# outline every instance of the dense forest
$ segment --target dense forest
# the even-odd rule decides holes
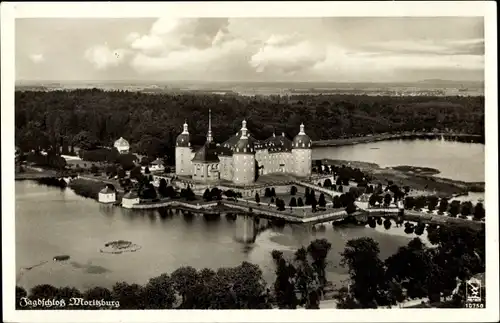
[[[434,130],[484,135],[484,97],[397,97],[341,95],[311,95],[252,97],[247,96],[206,94],[201,95],[191,94],[174,95],[166,94],[147,94],[138,92],[116,91],[109,92],[97,89],[79,89],[81,90],[40,92],[30,91],[15,91],[15,104],[16,145],[25,151],[35,149],[55,150],[61,148],[65,151],[82,144],[110,146],[118,137],[124,137],[130,142],[135,152],[157,155],[172,155],[176,137],[182,130],[182,124],[187,120],[193,144],[198,146],[204,142],[208,124],[208,109],[212,110],[212,121],[214,137],[217,142],[225,141],[241,127],[241,121],[245,118],[249,129],[257,139],[267,138],[275,131],[279,133],[284,132],[291,138],[298,132],[300,123],[304,122],[307,134],[314,140],[330,139],[388,132]]]

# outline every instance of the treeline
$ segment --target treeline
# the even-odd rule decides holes
[[[311,309],[320,309],[320,302],[330,291],[326,276],[327,257],[332,245],[325,239],[318,239],[311,242],[309,246],[300,248],[290,257],[274,249],[271,254],[275,265],[275,282],[270,286],[264,281],[262,272],[259,266],[245,262],[235,268],[204,269],[200,270],[190,267],[182,267],[171,273],[152,278],[144,285],[119,282],[110,289],[102,287],[93,287],[83,292],[71,287],[58,288],[47,284],[35,286],[28,292],[22,287],[16,286],[16,308],[21,309],[204,309],[268,309],[272,308],[293,309],[300,307]],[[432,224],[427,226],[428,238],[433,247],[424,246],[418,236],[385,260],[379,258],[379,244],[372,239],[365,237],[349,240],[341,254],[341,265],[347,268],[350,278],[347,287],[340,288],[333,296],[338,302],[337,307],[343,309],[390,307],[409,299],[428,299],[430,303],[446,303],[446,307],[464,307],[466,281],[472,277],[485,272],[485,229],[479,231],[453,226],[440,226]],[[32,304],[41,299],[53,299],[64,300],[67,305],[71,298],[82,298],[81,306],[71,307],[32,307],[23,305]],[[91,304],[96,300],[104,301],[99,308]],[[480,295],[485,299],[484,285]]]
[[[274,307],[285,308],[295,308],[300,305],[309,308],[319,308],[319,302],[326,285],[325,269],[327,256],[332,244],[322,238],[311,242],[307,248],[303,247],[297,251],[295,259],[287,260],[280,251],[273,251],[272,256],[275,262],[277,276],[274,285],[269,287],[263,278],[262,270],[256,265],[246,262],[232,268],[207,269],[197,270],[192,267],[181,267],[170,274],[166,273],[150,279],[146,285],[130,284],[123,282],[116,283],[112,288],[94,287],[82,292],[76,288],[68,287],[58,288],[47,284],[34,286],[28,293],[23,287],[16,286],[16,309],[169,309],[270,309]],[[82,298],[81,305],[64,307],[22,306],[35,303],[39,300],[57,299],[70,305],[71,298]],[[104,301],[98,307],[92,304],[96,300]]]
[[[349,269],[350,283],[349,288],[343,288],[335,295],[339,303],[337,308],[375,308],[379,306],[391,306],[406,299],[428,299],[431,304],[446,301],[448,307],[463,307],[465,299],[465,287],[466,281],[475,275],[485,272],[485,232],[451,226],[427,225],[428,239],[435,247],[427,247],[417,238],[413,239],[407,246],[399,248],[398,252],[384,260],[379,258],[379,244],[370,238],[360,238],[348,241],[345,249],[341,256],[341,264]],[[484,288],[481,295],[485,295]]]
[[[429,131],[433,129],[471,134],[484,134],[484,97],[401,97],[334,95],[303,95],[288,97],[256,97],[184,94],[180,95],[164,94],[153,95],[136,92],[79,89],[71,91],[36,92],[32,91],[15,91],[15,110],[16,144],[25,151],[37,149],[70,151],[72,145],[78,146],[80,141],[94,142],[99,145],[111,146],[117,138],[124,137],[132,144],[132,150],[152,156],[159,155],[173,155],[176,137],[182,130],[182,125],[187,119],[194,146],[204,144],[208,124],[208,110],[212,109],[212,126],[216,141],[221,142],[232,136],[240,128],[243,117],[248,121],[247,126],[257,139],[264,139],[272,135],[273,131],[284,132],[290,137],[296,136],[301,122],[306,123],[306,131],[313,140],[327,139],[377,133],[420,130]]]

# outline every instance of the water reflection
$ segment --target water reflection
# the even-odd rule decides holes
[[[115,215],[117,209],[116,206],[114,206],[110,204],[99,204],[99,211],[104,215],[108,217],[111,217]]]
[[[382,258],[390,255],[417,235],[404,233],[404,227],[396,227],[394,221],[389,230],[379,225],[374,228],[355,226],[334,227],[330,222],[313,234],[313,225],[291,224],[250,216],[223,213],[213,221],[207,221],[202,214],[198,216],[191,212],[181,212],[177,210],[132,210],[119,207],[102,205],[90,199],[84,199],[67,190],[63,200],[59,189],[22,182],[16,184],[16,266],[19,270],[39,261],[61,254],[71,255],[74,265],[50,262],[22,276],[20,284],[26,288],[45,283],[56,285],[62,284],[81,288],[85,286],[101,286],[110,287],[117,281],[144,283],[150,278],[165,273],[170,273],[179,267],[188,265],[198,268],[215,268],[239,265],[244,260],[260,265],[268,282],[274,281],[274,267],[270,253],[273,249],[285,251],[293,255],[294,250],[316,238],[327,238],[332,244],[332,250],[329,255],[329,279],[335,281],[345,278],[345,271],[335,268],[339,261],[339,254],[343,249],[347,240],[367,236],[379,241]],[[99,249],[105,242],[124,239],[144,246],[140,251],[118,255],[100,253]],[[419,237],[424,240],[427,232]]]

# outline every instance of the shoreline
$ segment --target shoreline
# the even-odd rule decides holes
[[[373,177],[373,182],[378,182],[385,183],[390,179],[396,184],[402,186],[409,186],[413,190],[425,192],[437,195],[441,197],[453,197],[456,195],[468,195],[469,192],[481,193],[485,193],[485,182],[469,182],[441,177],[439,177],[439,171],[428,167],[422,167],[403,165],[387,167],[382,167],[375,163],[356,161],[352,161],[336,159],[319,159],[323,164],[339,166],[344,165],[360,169],[367,172]],[[421,171],[414,171],[419,169]]]
[[[414,133],[384,134],[378,134],[370,136],[365,136],[345,138],[330,139],[314,141],[312,143],[312,148],[335,147],[370,143],[391,140],[399,140],[404,139],[408,140],[421,139],[432,139],[443,138],[447,140],[466,142],[471,142],[484,144],[484,136],[476,134],[457,134],[443,133],[421,132]]]

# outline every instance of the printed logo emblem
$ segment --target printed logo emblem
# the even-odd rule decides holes
[[[481,281],[475,278],[472,278],[466,282],[466,301],[469,302],[481,302]]]

